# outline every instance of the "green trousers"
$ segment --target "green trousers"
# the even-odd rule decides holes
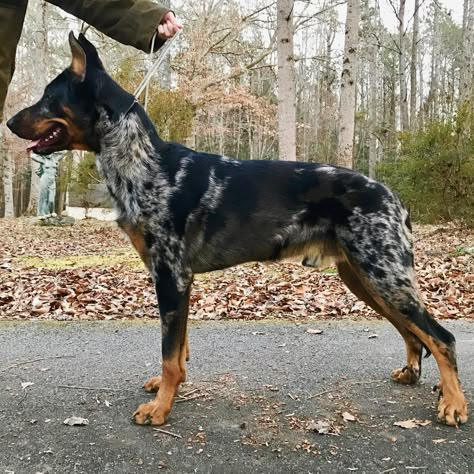
[[[8,1],[4,0],[0,0],[0,122],[2,121],[4,104],[8,88],[14,72],[15,64],[15,58],[17,45],[21,35],[27,4],[27,0],[14,0]]]

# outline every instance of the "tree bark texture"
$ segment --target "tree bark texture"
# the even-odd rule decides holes
[[[12,155],[5,145],[4,136],[5,130],[4,124],[0,124],[0,157],[2,161],[3,175],[4,203],[4,217],[14,217],[13,181],[13,170]]]
[[[473,78],[473,70],[474,62],[472,48],[474,45],[474,5],[472,0],[464,0],[463,9],[462,40],[463,55],[460,73],[460,85],[459,98],[461,103],[467,100],[472,96],[474,83]]]
[[[402,131],[409,129],[408,104],[407,84],[406,77],[406,58],[405,35],[405,12],[406,0],[400,0],[399,10],[398,14],[399,28],[399,77],[400,95],[399,99],[400,113],[400,123]]]
[[[345,33],[345,40],[343,66],[341,81],[339,116],[338,151],[337,162],[340,166],[351,168],[353,167],[353,153],[356,97],[356,84],[357,72],[358,52],[359,10],[359,0],[348,0]]]
[[[279,148],[279,160],[296,161],[296,92],[294,62],[293,38],[294,34],[293,14],[294,0],[277,0],[277,46],[278,68],[278,126]]]
[[[35,2],[29,5],[40,11],[40,15],[38,27],[35,36],[36,55],[38,63],[42,65],[35,73],[36,80],[34,93],[38,100],[42,96],[44,89],[48,83],[48,65],[50,61],[48,59],[49,52],[48,35],[48,11],[46,1],[39,4]],[[28,212],[35,216],[38,204],[39,189],[38,164],[30,160],[31,170],[31,181],[28,208]]]
[[[417,75],[418,53],[419,27],[419,16],[420,0],[415,0],[413,23],[413,31],[411,55],[410,76],[410,128],[415,130],[417,121],[416,117],[417,95]]]

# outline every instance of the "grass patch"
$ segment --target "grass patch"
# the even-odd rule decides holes
[[[144,269],[144,266],[138,255],[131,253],[126,253],[118,255],[106,255],[102,256],[98,255],[61,257],[18,257],[14,259],[14,262],[22,267],[29,267],[59,270],[102,266],[109,267],[119,264],[125,265],[132,269]]]
[[[449,257],[469,256],[474,256],[474,245],[470,245],[472,246],[462,247],[458,247],[455,251],[448,254]]]

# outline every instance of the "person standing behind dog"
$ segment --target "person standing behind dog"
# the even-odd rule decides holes
[[[155,50],[162,46],[166,40],[172,37],[181,27],[170,9],[152,1],[145,0],[47,0],[52,4],[90,24],[108,36],[124,44],[132,46],[149,54],[153,35],[158,32]],[[14,72],[16,51],[24,21],[28,0],[0,0],[0,123],[3,119],[3,110],[8,88]]]

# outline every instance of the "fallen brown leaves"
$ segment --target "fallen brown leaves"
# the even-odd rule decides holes
[[[0,219],[0,258],[10,256],[47,257],[85,255],[111,255],[128,247],[127,242],[115,224],[107,223],[93,220],[77,221],[75,225],[70,227],[45,227],[31,225],[28,219]]]
[[[474,229],[460,228],[452,226],[416,226],[415,231],[415,261],[418,283],[428,308],[435,317],[444,319],[469,318],[474,318]]]
[[[412,419],[404,421],[394,422],[394,426],[397,426],[406,429],[410,429],[426,426],[432,423],[430,420],[425,420]]]
[[[157,315],[156,302],[150,278],[144,271],[133,271],[122,265],[107,267],[57,270],[34,268],[11,272],[9,279],[7,274],[0,277],[0,305],[2,316],[18,319],[34,318],[63,320],[84,319],[112,319],[116,318],[153,317]]]
[[[31,226],[24,220],[4,220],[0,221],[0,317],[8,319],[26,319],[30,318],[68,320],[157,317],[157,308],[152,281],[144,269],[125,263],[116,264],[116,257],[130,253],[130,245],[114,224],[85,221],[68,228],[48,228]],[[205,275],[197,276],[191,298],[190,318],[199,320],[228,319],[261,319],[271,317],[299,320],[319,320],[329,318],[379,317],[346,289],[335,272],[319,272],[294,263],[271,264],[252,263]],[[415,230],[416,263],[419,285],[429,310],[438,318],[474,318],[474,255],[459,249],[474,246],[474,230],[449,226],[418,226]],[[51,269],[46,263],[43,268],[31,257],[42,257],[48,259],[74,258],[74,256],[104,256],[104,263],[98,264],[92,259],[89,267],[83,258],[80,266],[55,264]]]

